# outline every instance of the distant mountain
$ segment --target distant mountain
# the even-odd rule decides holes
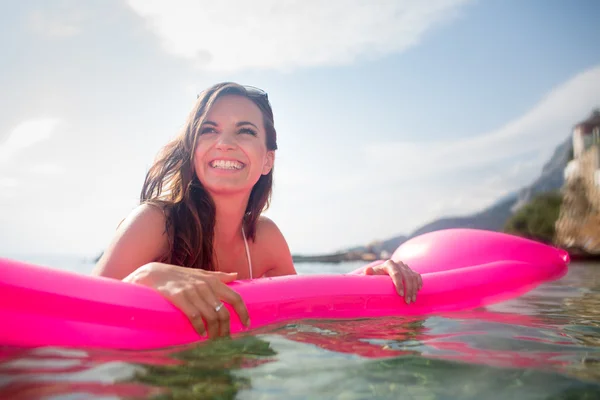
[[[433,231],[455,228],[468,228],[500,231],[513,213],[531,200],[536,194],[558,190],[562,187],[564,180],[564,169],[572,155],[572,139],[570,137],[556,148],[551,158],[543,167],[541,174],[533,183],[499,199],[490,206],[472,215],[455,217],[447,217],[435,220],[419,228],[407,236],[401,235],[379,242],[377,249],[392,252],[401,244],[410,238]],[[354,249],[363,250],[367,247],[358,247]]]
[[[373,252],[377,254],[381,254],[382,250],[391,253],[396,249],[409,238],[405,235],[399,235],[385,240],[372,243],[366,246],[358,246],[350,248],[344,251],[351,252]]]
[[[511,209],[517,202],[517,197],[511,197],[477,213],[469,216],[455,217],[449,217],[436,220],[425,225],[412,232],[409,237],[413,237],[430,232],[444,229],[459,228],[468,228],[492,230],[496,231],[501,229],[512,213]]]
[[[503,196],[495,201],[495,202],[488,206],[488,208],[491,208],[501,204],[502,203],[508,202],[510,200],[517,200],[520,192],[521,191],[517,190]]]
[[[561,188],[564,182],[564,169],[572,156],[572,139],[570,137],[557,147],[549,161],[544,165],[540,176],[531,184],[522,188],[517,192],[504,197],[489,207],[475,214],[468,216],[443,218],[429,223],[411,233],[408,238],[434,231],[453,228],[471,228],[498,231],[502,230],[505,224],[512,214],[538,194],[557,190]]]
[[[512,211],[515,211],[530,201],[537,194],[557,190],[563,186],[564,180],[564,170],[568,162],[572,159],[573,151],[572,139],[570,138],[558,146],[550,160],[545,164],[542,170],[541,176],[530,185],[524,188],[519,191],[518,199]]]

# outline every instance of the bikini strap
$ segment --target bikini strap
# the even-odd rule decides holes
[[[249,248],[246,237],[243,224],[242,225],[242,232],[245,246],[247,258],[248,262],[250,279],[253,279],[252,268],[251,258],[250,255]]]

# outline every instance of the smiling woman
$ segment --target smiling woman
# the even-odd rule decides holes
[[[230,334],[230,313],[221,301],[230,303],[244,325],[249,326],[248,311],[241,296],[228,283],[236,280],[296,274],[287,243],[277,225],[260,214],[270,205],[277,137],[272,110],[266,93],[257,88],[230,83],[220,83],[200,93],[181,133],[165,146],[149,170],[142,189],[140,206],[129,215],[118,228],[115,237],[96,265],[95,274],[151,287],[159,292],[188,316],[198,333],[214,337]],[[365,270],[364,274],[389,274],[397,289],[408,304],[413,303],[422,284],[421,277],[405,265],[389,260],[383,264]]]

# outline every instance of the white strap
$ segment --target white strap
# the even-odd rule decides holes
[[[242,230],[244,241],[246,252],[248,262],[250,279],[253,279],[252,270],[252,265],[250,255],[249,248],[246,237],[243,225],[242,223]]]

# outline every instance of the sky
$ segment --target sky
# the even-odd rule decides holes
[[[109,243],[120,220],[137,205],[144,176],[158,150],[180,130],[200,90],[220,81],[233,81],[262,88],[269,93],[278,134],[272,206],[265,214],[278,224],[294,254],[328,252],[408,233],[438,217],[470,214],[482,209],[535,179],[556,146],[568,138],[574,125],[600,106],[600,24],[600,2],[593,0],[375,0],[285,1],[99,0],[27,0],[0,4],[0,256],[16,257],[20,254],[55,254],[96,255]]]

